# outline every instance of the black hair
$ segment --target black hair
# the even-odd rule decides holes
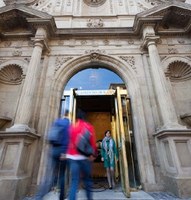
[[[65,109],[64,114],[64,116],[68,116],[69,114],[69,110],[67,109]]]
[[[111,135],[111,131],[110,130],[106,130],[105,133],[105,137],[107,133],[108,131]]]
[[[85,120],[86,119],[86,115],[84,111],[80,109],[78,109],[77,112],[76,118],[79,119]]]

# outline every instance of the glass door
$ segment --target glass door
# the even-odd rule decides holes
[[[116,91],[115,104],[116,122],[116,130],[117,138],[116,136],[119,152],[119,160],[120,176],[122,189],[125,195],[129,198],[130,196],[129,176],[128,171],[128,162],[127,158],[126,141],[127,140],[125,132],[126,131],[124,127],[124,119],[123,117],[125,113],[124,113],[122,105],[123,99],[123,98],[127,96],[127,91],[125,90],[123,90],[118,87],[117,87]]]

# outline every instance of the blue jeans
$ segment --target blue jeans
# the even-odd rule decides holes
[[[38,191],[35,195],[35,200],[42,200],[43,196],[47,194],[51,189],[52,187],[57,185],[57,180],[58,180],[60,191],[60,195],[59,200],[64,200],[65,180],[65,173],[67,165],[67,160],[60,161],[59,159],[60,155],[60,150],[57,148],[52,148],[50,154],[50,156],[48,160],[45,177],[43,181],[40,185]]]
[[[70,159],[69,161],[70,165],[71,177],[71,183],[70,187],[69,200],[76,200],[76,195],[78,188],[78,187],[80,180],[81,175],[84,183],[86,194],[88,200],[92,200],[92,190],[91,192],[92,184],[91,176],[92,166],[92,162],[87,159],[83,160],[74,160]]]

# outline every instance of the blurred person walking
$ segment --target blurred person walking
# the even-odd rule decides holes
[[[82,177],[84,184],[86,192],[86,196],[88,200],[92,200],[92,190],[91,192],[92,186],[91,174],[92,170],[92,162],[95,158],[93,154],[95,153],[93,153],[90,155],[85,155],[81,153],[83,152],[80,153],[77,147],[76,142],[77,141],[79,136],[82,135],[84,136],[86,134],[84,130],[88,130],[90,134],[89,143],[91,146],[93,150],[93,152],[96,152],[96,141],[94,128],[91,124],[86,121],[85,120],[85,114],[82,110],[78,110],[77,113],[77,117],[76,115],[77,120],[75,124],[73,124],[70,128],[70,138],[69,147],[67,153],[67,157],[69,160],[71,175],[71,182],[69,196],[69,200],[76,200],[76,195],[78,188],[80,180],[80,177]]]
[[[69,133],[70,121],[68,117],[70,111],[66,110],[65,111],[64,116],[61,118],[56,119],[53,123],[50,129],[48,137],[48,141],[51,145],[49,153],[47,165],[46,174],[43,181],[40,185],[38,190],[34,197],[35,200],[42,200],[44,195],[46,195],[58,182],[59,190],[60,188],[59,200],[64,200],[65,182],[65,173],[67,165],[66,153],[68,148],[69,142]],[[54,136],[57,135],[56,137]]]
[[[103,140],[102,139],[101,152],[101,160],[104,161],[104,166],[106,169],[107,177],[109,188],[110,189],[115,188],[115,177],[114,173],[115,163],[115,157],[116,157],[118,161],[118,154],[115,142],[111,136],[111,134],[110,130],[106,130],[108,131],[105,131],[105,136]]]

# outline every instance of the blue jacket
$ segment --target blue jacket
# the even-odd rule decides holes
[[[69,134],[70,120],[67,118],[59,118],[54,121],[54,125],[61,127],[62,127],[61,130],[60,141],[59,146],[61,153],[65,154],[68,148],[69,142]],[[54,148],[54,145],[53,146]]]

